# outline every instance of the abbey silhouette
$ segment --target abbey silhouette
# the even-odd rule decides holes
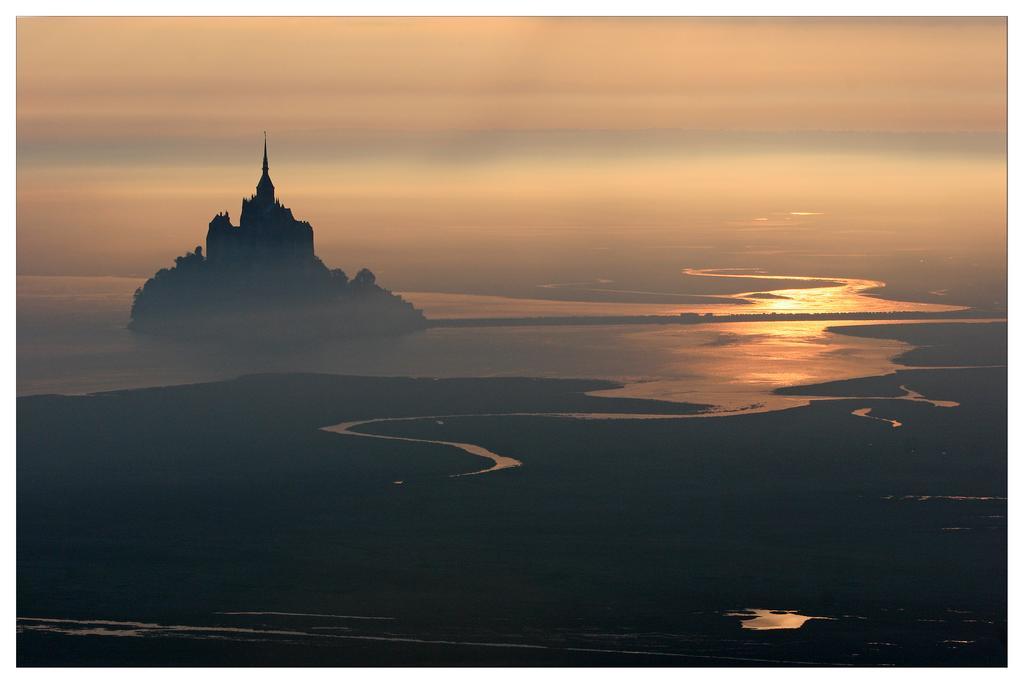
[[[308,222],[296,220],[290,209],[281,204],[275,196],[275,187],[269,175],[267,143],[265,138],[262,173],[254,195],[242,201],[240,224],[237,228],[232,225],[228,213],[219,214],[210,222],[206,240],[206,258],[213,264],[301,265],[314,259],[313,228]]]
[[[175,260],[175,267],[160,270],[135,293],[129,327],[138,331],[184,337],[235,337],[276,339],[282,337],[299,338],[403,332],[420,328],[426,323],[422,313],[401,298],[378,286],[371,271],[362,268],[351,281],[341,269],[328,269],[315,254],[313,229],[309,222],[297,220],[290,209],[280,202],[269,174],[268,143],[264,138],[262,174],[253,195],[242,201],[239,226],[233,225],[228,212],[216,214],[208,226],[205,256],[201,247]]]

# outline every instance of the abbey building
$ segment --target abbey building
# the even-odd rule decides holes
[[[206,258],[212,266],[297,266],[314,262],[313,228],[308,222],[296,220],[289,208],[284,206],[275,196],[275,188],[269,174],[267,143],[265,138],[262,175],[256,187],[256,193],[247,199],[243,199],[239,226],[232,225],[228,212],[216,215],[210,223],[206,239]]]

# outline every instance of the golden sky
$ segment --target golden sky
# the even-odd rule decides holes
[[[864,230],[903,250],[926,239],[953,247],[980,242],[998,253],[1005,234],[1006,26],[1004,19],[729,19],[355,18],[345,19],[139,18],[38,18],[17,21],[18,271],[24,273],[146,273],[202,241],[211,214],[237,206],[257,181],[262,130],[270,133],[271,173],[285,202],[315,226],[319,252],[348,270],[368,262],[409,280],[423,256],[464,264],[471,255],[482,277],[510,268],[501,255],[540,259],[579,247],[715,242],[716,249],[790,249],[798,242],[819,249],[861,249]],[[793,211],[818,212],[781,225],[755,220]]]
[[[306,130],[348,128],[383,130],[711,128],[737,130],[1003,131],[1005,127],[1005,22],[1000,19],[623,19],[483,18],[311,19],[57,18],[18,21],[18,112],[24,140],[90,136],[238,135],[240,128]]]

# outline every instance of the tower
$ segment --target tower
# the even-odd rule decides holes
[[[256,198],[257,202],[262,206],[266,207],[274,204],[275,198],[275,188],[269,176],[269,171],[266,132],[264,132],[265,136],[263,161],[261,177],[257,185]]]
[[[210,223],[207,235],[207,260],[212,263],[241,266],[262,265],[309,265],[315,261],[312,226],[308,222],[296,220],[291,209],[282,205],[275,195],[275,187],[269,176],[268,146],[265,132],[262,173],[254,195],[242,199],[239,227],[233,226],[227,214],[218,214]]]

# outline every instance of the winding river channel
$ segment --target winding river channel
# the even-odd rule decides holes
[[[345,422],[322,428],[326,432],[357,437],[429,444],[451,447],[490,461],[490,466],[480,469],[454,474],[449,477],[461,477],[487,474],[502,470],[521,467],[523,462],[515,458],[499,454],[479,445],[468,443],[378,434],[354,429],[380,423],[431,420],[442,423],[445,419],[483,417],[537,417],[582,420],[672,420],[721,417],[764,412],[772,410],[758,404],[746,408],[730,411],[712,411],[690,414],[572,412],[522,412],[461,414],[376,418]],[[861,400],[895,400],[927,403],[939,408],[953,408],[960,405],[954,401],[930,399],[902,384],[903,395],[895,397],[855,397]],[[871,415],[872,408],[859,408],[852,411],[852,415],[886,422],[897,428],[901,426],[901,422]],[[807,405],[813,400],[844,400],[852,397],[801,396],[793,398],[801,405]],[[405,484],[402,480],[394,484]]]

